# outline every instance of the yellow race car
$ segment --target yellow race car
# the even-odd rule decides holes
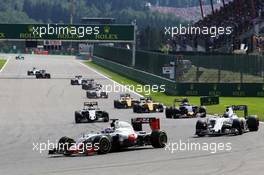
[[[159,103],[155,103],[153,102],[151,97],[146,97],[148,98],[141,98],[139,103],[135,103],[133,107],[133,112],[136,113],[145,113],[158,112],[162,112],[164,111],[164,107],[163,104]]]
[[[114,108],[121,109],[123,109],[132,108],[135,103],[139,103],[139,101],[134,99],[129,95],[131,94],[122,94],[121,93],[120,98],[119,100],[114,100]]]

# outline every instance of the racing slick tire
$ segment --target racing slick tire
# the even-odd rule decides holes
[[[87,98],[92,99],[97,98],[97,97],[96,93],[88,91],[86,93]]]
[[[40,74],[36,74],[36,79],[40,79],[41,77],[41,75]]]
[[[100,94],[101,98],[103,98],[107,99],[108,98],[108,94],[105,92],[101,92]]]
[[[68,137],[64,136],[65,137],[60,138],[58,142],[58,146],[57,150],[62,150],[64,155],[68,156],[71,155],[69,151],[68,152],[68,148],[70,148],[74,143],[75,145],[75,141],[72,139]]]
[[[109,117],[108,113],[104,112],[103,111],[102,117],[104,122],[109,122]]]
[[[154,111],[162,113],[164,110],[164,108],[162,104],[158,104],[154,106]]]
[[[205,132],[207,129],[207,123],[205,121],[199,120],[196,122],[196,135],[199,137],[203,137],[207,134]]]
[[[173,118],[173,109],[172,108],[168,108],[165,110],[165,114],[166,118]]]
[[[133,108],[133,112],[136,113],[142,113],[140,110],[140,106],[138,105],[134,105]]]
[[[114,108],[120,109],[121,107],[121,105],[119,101],[115,100],[114,101]]]
[[[200,106],[198,111],[199,117],[204,118],[206,117],[206,110],[205,106],[201,106],[201,108]]]
[[[50,74],[46,74],[46,78],[49,79],[51,78],[51,75]]]
[[[242,122],[240,120],[237,119],[233,120],[232,127],[232,128],[237,130],[238,131],[238,135],[242,135],[243,133]]]
[[[96,137],[93,142],[93,146],[96,145],[98,146],[97,153],[100,154],[106,154],[110,152],[112,146],[111,142],[108,137],[104,136],[100,136],[102,137]]]
[[[76,110],[75,115],[75,123],[81,123],[82,115],[78,112]]]
[[[150,139],[151,137],[150,141],[151,139],[151,145],[155,148],[164,148],[166,146],[167,140],[167,138],[168,140],[167,135],[165,131],[153,131],[151,134]]]
[[[31,71],[28,71],[27,74],[29,76],[33,74]]]
[[[247,119],[247,124],[249,131],[252,131],[250,132],[254,131],[258,131],[259,127],[259,121],[257,117],[255,116],[249,116]]]

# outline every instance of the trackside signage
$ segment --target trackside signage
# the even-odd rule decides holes
[[[0,24],[0,39],[3,40],[64,40],[75,41],[108,42],[132,42],[134,39],[134,25],[73,25],[51,24]]]

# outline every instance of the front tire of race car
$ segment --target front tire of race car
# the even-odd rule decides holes
[[[58,146],[57,150],[62,150],[64,155],[68,156],[72,154],[67,150],[71,147],[71,146],[75,144],[75,141],[72,139],[68,137],[65,136],[61,138],[60,139],[58,142]]]
[[[172,112],[173,114],[172,110],[173,112],[172,108],[168,108],[165,110],[165,114],[166,118],[172,118],[172,114],[173,116]]]
[[[258,131],[259,127],[259,121],[257,117],[255,116],[249,116],[247,120],[247,124],[249,131],[252,131],[250,132],[254,131]]]
[[[102,136],[103,137],[98,137],[94,139],[93,145],[95,146],[95,145],[97,146],[97,150],[96,150],[98,154],[106,154],[110,152],[112,145],[108,137]]]
[[[75,112],[75,123],[81,123],[81,114],[79,112]]]
[[[48,73],[46,76],[47,79],[50,79],[51,77],[50,73],[49,75]]]
[[[166,132],[162,131],[153,131],[151,134],[151,145],[155,148],[164,148],[167,142],[167,136]]]
[[[198,120],[196,124],[196,135],[199,137],[204,137],[206,135],[205,131],[207,131],[207,125],[205,121],[199,120]]]

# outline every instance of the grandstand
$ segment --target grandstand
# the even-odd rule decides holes
[[[213,38],[208,35],[199,35],[201,36],[194,35],[178,36],[169,41],[170,44],[174,51],[206,51],[231,52],[240,53],[239,50],[244,49],[248,52],[252,53],[261,52],[263,53],[263,47],[261,46],[263,43],[264,14],[264,0],[222,0],[222,6],[219,8],[214,8],[214,4],[211,2],[211,12],[208,16],[204,16],[203,5],[202,0],[200,0],[201,16],[202,16],[201,20],[197,21],[193,26],[200,27],[206,26],[209,27],[215,26],[218,27],[232,27],[233,31],[231,35],[220,35],[214,38]],[[241,49],[241,45],[246,47],[242,48]]]

